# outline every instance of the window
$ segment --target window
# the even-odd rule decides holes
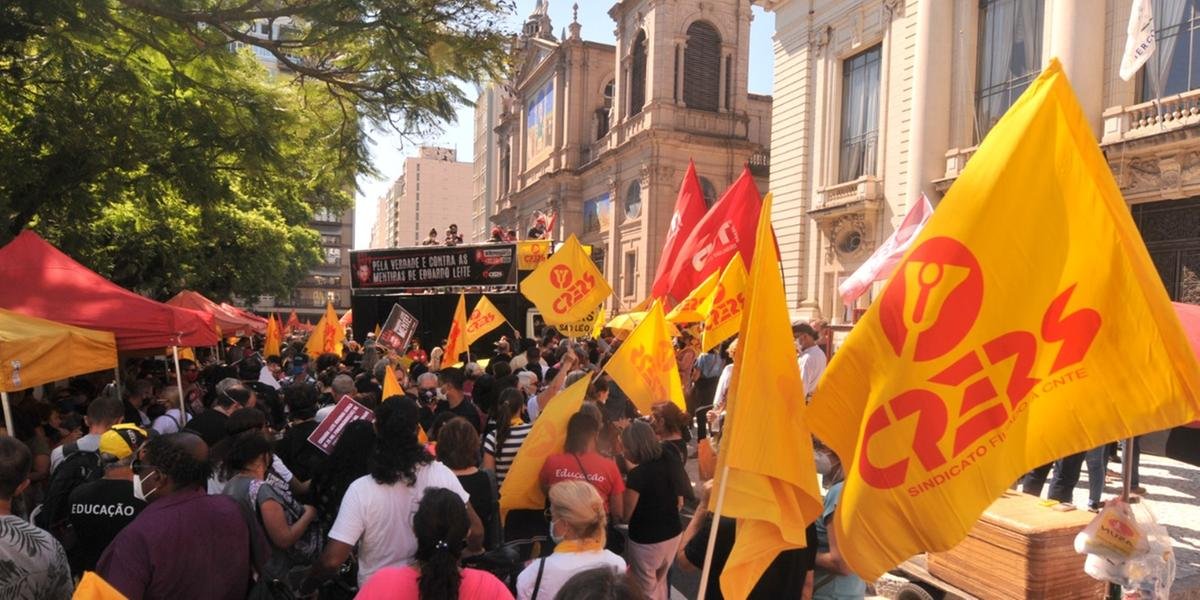
[[[324,248],[324,261],[326,265],[336,265],[340,264],[341,252],[341,248]]]
[[[628,186],[625,198],[625,213],[627,218],[632,219],[636,218],[640,215],[641,199],[641,195],[640,182],[635,179]]]
[[[321,244],[328,246],[341,246],[341,236],[337,235],[321,234]]]
[[[684,102],[688,108],[716,112],[719,107],[720,95],[721,41],[720,35],[712,25],[703,21],[696,21],[687,28],[687,42],[684,53],[684,71],[683,92]]]
[[[636,292],[637,255],[636,251],[630,251],[625,253],[624,260],[624,265],[623,292],[625,297],[633,296]]]
[[[839,162],[839,182],[851,181],[875,172],[880,92],[881,45],[876,46],[843,61],[842,84],[840,150]]]
[[[268,23],[262,23],[261,26],[261,33],[266,35],[270,35],[271,31],[271,25]]]
[[[982,139],[1038,74],[1041,60],[1041,38],[1044,8],[1043,0],[981,0],[979,12],[979,38],[977,64],[977,82],[975,103],[977,141]]]
[[[331,210],[327,208],[318,208],[314,210],[314,220],[321,222],[340,222],[340,217]]]
[[[1140,73],[1139,101],[1147,101],[1200,88],[1200,3],[1196,0],[1153,0],[1152,9],[1156,26],[1156,47]]]
[[[718,199],[717,190],[711,181],[705,177],[701,176],[699,179],[704,201],[707,208],[711,208]]]
[[[613,103],[614,81],[609,81],[606,85],[603,91],[603,103],[601,108],[597,109],[596,113],[597,119],[597,140],[606,135],[610,127],[611,121],[611,112]]]
[[[646,101],[646,95],[645,90],[647,75],[646,63],[647,59],[647,39],[644,30],[639,30],[634,42],[632,53],[632,63],[630,73],[630,102],[629,117],[640,113]]]

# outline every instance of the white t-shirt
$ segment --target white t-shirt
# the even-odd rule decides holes
[[[803,380],[805,398],[809,397],[813,393],[822,374],[826,367],[827,360],[824,353],[819,346],[814,345],[800,352],[798,359],[798,363]]]
[[[528,399],[526,408],[531,424],[540,414],[540,409],[537,394]]]
[[[152,428],[162,435],[174,433],[181,431],[180,424],[181,416],[180,418],[181,410],[178,408],[173,408],[168,410],[162,415],[153,420]],[[185,424],[190,420],[190,415],[185,414],[181,421]]]
[[[713,408],[719,412],[725,411],[726,400],[734,368],[732,363],[727,365],[722,369],[713,398]]]
[[[470,498],[451,470],[437,461],[417,468],[415,486],[407,486],[401,481],[391,485],[380,485],[369,475],[356,479],[348,488],[339,510],[337,518],[329,533],[329,538],[351,545],[359,544],[358,581],[361,586],[379,569],[390,566],[402,566],[409,563],[417,550],[417,542],[411,525],[419,502],[427,488],[436,487],[449,489],[459,495],[465,504]]]
[[[626,570],[626,563],[621,557],[607,550],[599,551],[573,552],[566,553],[557,552],[550,555],[546,560],[538,595],[538,598],[554,598],[562,586],[574,575],[585,570],[606,565],[617,570],[618,574],[624,574]],[[533,597],[540,559],[535,559],[519,574],[517,582],[517,600],[529,600]]]

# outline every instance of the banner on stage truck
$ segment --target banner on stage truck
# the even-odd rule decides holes
[[[453,286],[508,285],[516,283],[516,244],[488,244],[467,246],[430,246],[357,251],[351,253],[353,270],[352,285],[353,289],[374,289]]]
[[[418,321],[415,316],[398,304],[394,304],[392,309],[376,341],[377,345],[402,353],[407,349],[410,341],[416,332]]]
[[[353,400],[350,395],[343,395],[332,411],[320,424],[307,439],[311,443],[326,454],[330,454],[345,428],[349,423],[359,420],[374,422],[374,411]]]

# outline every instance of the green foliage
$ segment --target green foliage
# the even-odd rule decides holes
[[[458,83],[496,75],[504,66],[504,36],[498,32],[499,12],[512,5],[484,0],[9,0],[0,7],[0,220],[0,244],[29,225],[85,264],[123,285],[160,298],[187,287],[219,299],[264,294],[285,295],[320,258],[319,238],[309,225],[313,209],[348,210],[352,203],[355,176],[370,171],[366,129],[386,123],[408,134],[421,134],[454,116],[454,104],[467,100]],[[269,73],[250,50],[273,56],[283,69]],[[271,40],[246,34],[263,23],[273,24]],[[246,46],[235,53],[231,39]]]

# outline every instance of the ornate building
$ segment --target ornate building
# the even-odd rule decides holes
[[[680,182],[690,159],[694,160],[710,205],[750,161],[756,166],[760,187],[766,191],[766,148],[769,143],[771,98],[746,93],[751,9],[749,0],[622,0],[608,11],[615,25],[616,45],[583,41],[577,18],[556,38],[544,3],[539,0],[514,47],[516,70],[502,88],[499,116],[496,123],[498,191],[492,223],[524,233],[530,228],[535,210],[557,214],[551,237],[561,240],[573,233],[593,248],[593,257],[601,265],[622,306],[637,302],[648,293],[666,234]]]

